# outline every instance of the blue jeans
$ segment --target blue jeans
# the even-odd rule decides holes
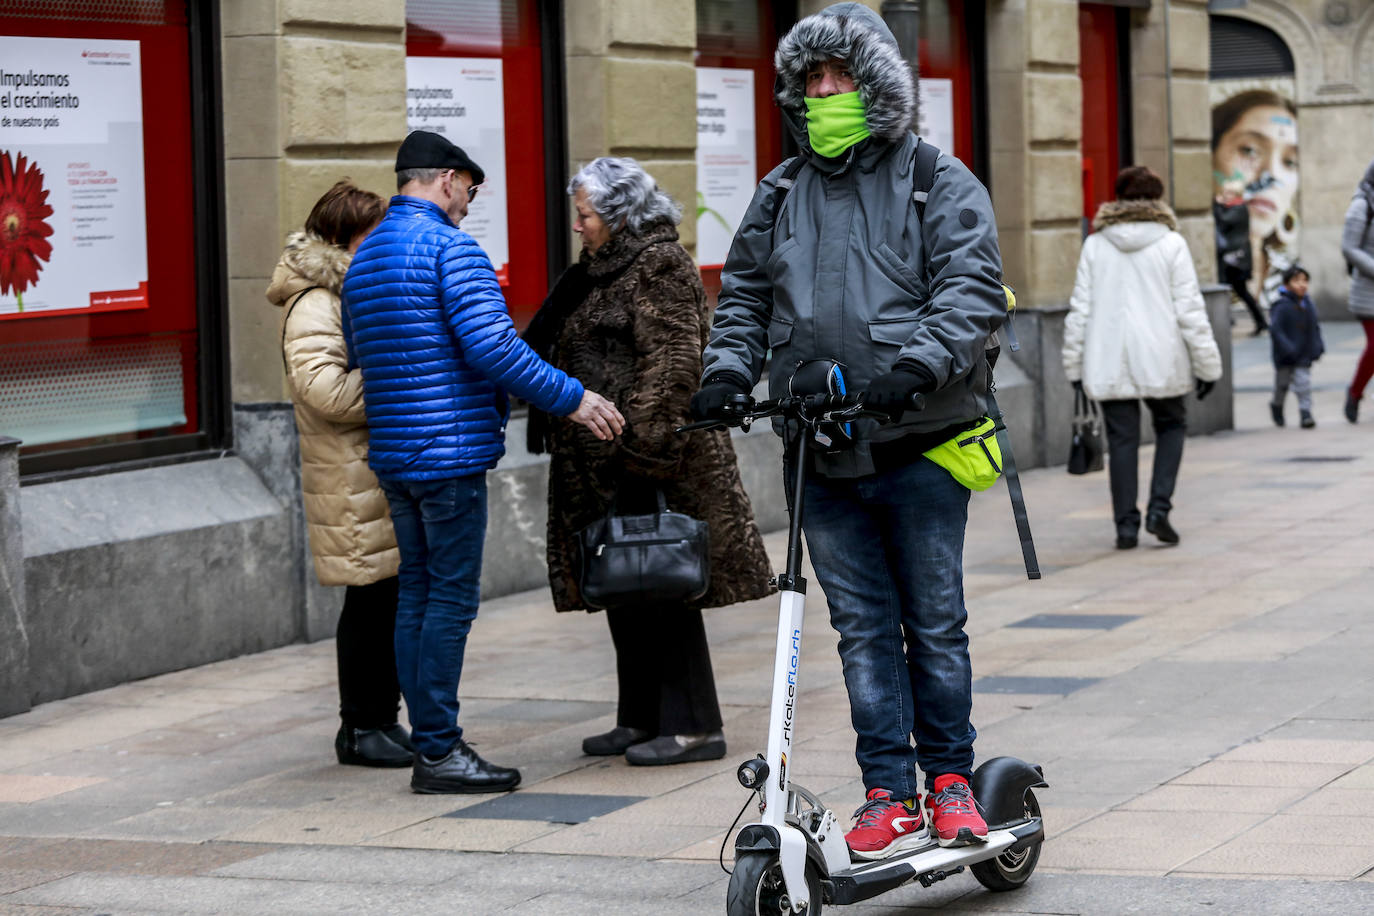
[[[431,759],[446,757],[463,734],[457,723],[459,707],[457,696],[467,637],[478,610],[482,554],[487,515],[485,474],[446,479],[419,481],[384,479],[380,481],[388,500],[400,555],[399,594],[396,617],[395,646],[398,681],[407,706],[415,749]]]
[[[935,777],[947,773],[971,775],[975,732],[971,724],[971,667],[966,634],[962,563],[969,491],[924,456],[912,464],[865,477],[844,479],[810,476],[805,489],[804,530],[816,574],[828,600],[832,625],[840,635],[839,648],[857,741],[856,752],[866,789],[886,788],[899,799],[916,796],[916,765],[924,772],[928,790]]]

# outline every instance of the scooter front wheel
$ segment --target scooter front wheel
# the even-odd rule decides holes
[[[727,916],[792,916],[792,909],[786,903],[786,892],[780,860],[776,852],[743,852],[736,859],[727,894]],[[807,916],[819,916],[822,910],[820,882],[814,868],[808,863],[806,877],[810,899]]]
[[[1029,878],[1037,865],[1043,841],[1037,841],[1025,848],[1017,851],[1008,850],[995,858],[971,865],[970,870],[974,877],[986,888],[993,891],[1009,891],[1021,887]],[[1028,818],[1041,817],[1040,808],[1033,792],[1028,789],[1025,794],[1025,812]]]

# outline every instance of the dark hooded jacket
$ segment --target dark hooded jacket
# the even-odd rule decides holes
[[[1271,308],[1270,319],[1271,352],[1274,365],[1278,367],[1310,367],[1325,351],[1316,308],[1308,296],[1298,297],[1286,286],[1282,286]]]
[[[770,394],[785,393],[797,362],[828,357],[844,364],[849,390],[863,390],[876,378],[898,367],[915,372],[933,392],[924,411],[907,413],[900,424],[881,426],[866,420],[856,424],[856,447],[817,459],[820,472],[834,477],[859,476],[874,473],[873,444],[916,440],[968,422],[985,413],[989,373],[983,349],[1006,316],[994,215],[986,190],[956,157],[941,154],[922,222],[912,201],[916,136],[909,130],[916,104],[913,78],[889,30],[875,12],[857,3],[839,3],[799,22],[780,42],[774,59],[778,74],[777,101],[798,141],[805,164],[774,214],[774,191],[787,163],[776,167],[759,185],[734,240],[722,276],[723,286],[704,363],[703,380],[720,375],[752,388],[771,351]],[[804,80],[810,65],[833,57],[847,61],[864,105],[870,137],[830,160],[810,150],[805,127]]]

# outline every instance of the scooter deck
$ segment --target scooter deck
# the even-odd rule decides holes
[[[881,860],[856,862],[848,869],[829,875],[831,902],[842,905],[871,898],[924,875],[949,871],[995,858],[1017,844],[1026,842],[1043,833],[1043,824],[1038,817],[1014,827],[989,831],[987,843],[951,848],[941,847],[933,839],[925,846]]]

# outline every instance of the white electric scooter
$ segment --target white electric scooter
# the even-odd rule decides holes
[[[791,473],[789,533],[785,572],[776,579],[780,600],[767,753],[742,763],[736,773],[741,784],[759,795],[760,820],[742,828],[736,839],[735,865],[728,888],[727,916],[780,916],[798,913],[819,916],[823,904],[842,905],[865,900],[917,879],[925,888],[968,867],[979,882],[995,892],[1022,887],[1036,867],[1045,832],[1032,788],[1046,786],[1041,769],[1014,758],[997,756],[981,765],[972,775],[972,791],[990,830],[984,843],[954,848],[940,847],[933,836],[928,845],[875,861],[852,862],[840,822],[810,791],[789,782],[793,742],[806,580],[801,576],[803,495],[808,462],[807,443],[814,440],[829,444],[831,437],[848,433],[847,425],[860,418],[881,416],[864,410],[860,397],[844,394],[842,384],[823,393],[794,395],[756,403],[748,395],[738,395],[725,407],[723,418],[685,425],[678,432],[726,426],[746,428],[759,418],[782,418]]]

